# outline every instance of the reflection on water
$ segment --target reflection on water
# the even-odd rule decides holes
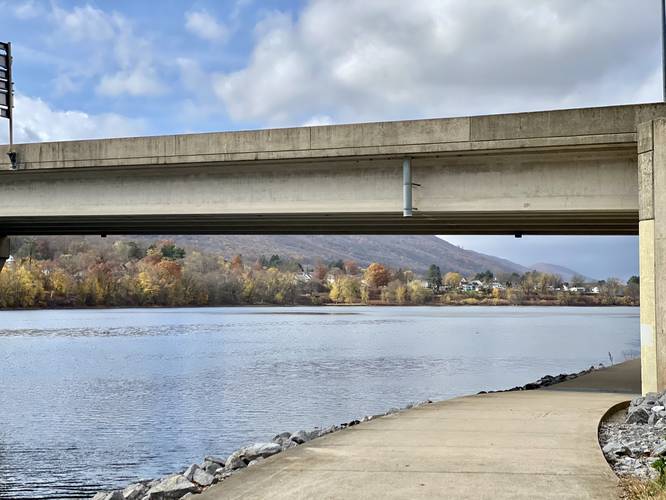
[[[526,383],[545,374],[576,371],[613,358],[618,362],[638,351],[638,308],[509,308],[497,307],[311,308],[282,308],[150,309],[0,312],[0,498],[79,498],[140,478],[153,477],[180,469],[210,453],[224,455],[249,441],[270,439],[277,432],[330,425],[427,398],[439,399]]]

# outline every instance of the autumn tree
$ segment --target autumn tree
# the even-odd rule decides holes
[[[456,272],[448,272],[444,277],[444,284],[449,287],[454,288],[458,287],[459,286],[462,279],[462,275]]]
[[[408,289],[410,301],[414,304],[423,304],[432,298],[433,293],[431,289],[424,288],[418,281],[411,281],[408,285]]]
[[[343,263],[344,270],[346,274],[352,275],[356,275],[359,274],[359,267],[357,263],[355,261],[351,260],[345,260]]]
[[[388,303],[394,303],[403,304],[407,302],[408,298],[408,294],[407,289],[403,282],[397,279],[396,279],[389,282],[381,291],[381,298],[383,302]]]
[[[230,266],[232,271],[238,273],[242,272],[244,270],[243,259],[242,261],[242,257],[239,253],[239,255],[234,256],[231,262]]]
[[[364,275],[365,279],[369,286],[376,288],[380,287],[385,286],[390,282],[391,276],[390,272],[384,265],[377,263],[372,262],[367,268]]]
[[[328,273],[328,267],[319,261],[314,267],[313,276],[316,280],[323,281],[326,277]]]
[[[601,288],[601,293],[607,297],[612,298],[621,295],[623,291],[623,285],[621,281],[616,278],[611,277],[606,279],[604,284]]]
[[[358,302],[361,298],[361,283],[359,279],[355,277],[346,275],[341,275],[333,284],[329,296],[331,300],[338,303],[342,302],[350,304]]]
[[[123,261],[138,260],[144,257],[146,253],[136,242],[132,241],[119,240],[113,243],[113,248],[119,258]]]

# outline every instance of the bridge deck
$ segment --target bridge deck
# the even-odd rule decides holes
[[[666,113],[665,104],[637,105],[441,119],[265,130],[16,145],[18,169],[12,171],[5,154],[7,146],[0,146],[0,234],[182,234],[187,233],[254,234],[638,234],[639,209],[638,151],[650,146],[639,143],[638,126]],[[411,162],[413,217],[403,218],[403,160]]]

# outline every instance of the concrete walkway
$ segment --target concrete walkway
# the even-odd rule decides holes
[[[197,497],[202,500],[223,499],[328,499],[504,498],[609,499],[618,497],[617,479],[605,461],[597,441],[597,427],[600,419],[611,406],[627,400],[640,391],[640,363],[633,361],[591,374],[547,390],[511,392],[463,397],[437,403],[381,418],[323,437],[273,457],[260,464],[242,471]]]

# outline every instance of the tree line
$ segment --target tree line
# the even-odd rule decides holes
[[[0,308],[82,307],[159,306],[203,306],[271,304],[280,305],[340,303],[349,304],[516,304],[531,303],[582,304],[638,304],[638,278],[626,284],[612,278],[598,283],[603,291],[594,297],[584,297],[558,291],[563,282],[558,276],[532,271],[522,275],[510,274],[495,276],[489,271],[466,277],[456,272],[441,273],[438,266],[432,265],[423,278],[410,270],[394,269],[376,262],[363,269],[353,260],[320,261],[308,268],[295,260],[274,255],[247,260],[239,254],[228,259],[222,255],[181,248],[169,240],[160,240],[146,246],[133,241],[120,240],[104,245],[92,245],[86,240],[73,239],[56,244],[47,239],[26,238],[19,241],[12,258],[0,274]],[[487,285],[471,292],[462,290],[461,285],[467,278]],[[501,288],[491,288],[501,282]]]

